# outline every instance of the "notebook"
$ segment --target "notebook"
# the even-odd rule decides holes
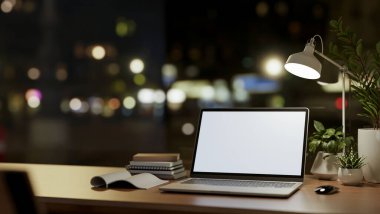
[[[248,109],[201,109],[191,169],[189,178],[160,187],[160,191],[173,192],[205,193],[220,194],[248,195],[278,197],[288,197],[298,190],[303,185],[309,110],[305,108],[252,108]]]

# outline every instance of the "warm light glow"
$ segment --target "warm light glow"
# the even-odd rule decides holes
[[[215,94],[215,100],[218,102],[223,102],[221,103],[228,102],[229,102],[231,98],[231,94],[228,88],[228,83],[224,80],[217,80],[214,82]]]
[[[42,94],[40,90],[36,89],[28,89],[25,94],[25,99],[27,100],[32,97],[37,97],[38,99],[42,99]]]
[[[81,113],[87,113],[89,111],[90,107],[88,103],[89,102],[83,101],[82,101],[80,109],[76,112]]]
[[[320,78],[320,73],[317,71],[307,66],[301,64],[295,63],[286,63],[284,66],[287,71],[299,77],[307,79],[316,79]]]
[[[29,78],[33,80],[35,80],[39,79],[40,75],[40,70],[36,68],[33,67],[29,69],[27,73],[28,77]]]
[[[211,83],[207,80],[185,80],[181,81],[177,81],[173,83],[171,88],[174,89],[178,89],[184,92],[185,92],[187,98],[194,99],[198,99],[202,98],[202,90],[206,87],[210,87],[211,85]]]
[[[162,79],[165,85],[168,86],[174,82],[176,80],[178,71],[176,66],[172,64],[164,64],[162,68]]]
[[[61,81],[65,81],[67,79],[68,75],[68,73],[66,69],[62,67],[60,69],[59,67],[56,71],[56,74],[55,75],[57,80]]]
[[[264,69],[266,73],[267,74],[272,77],[277,77],[283,74],[283,63],[281,59],[277,57],[271,57],[266,60],[264,64]]]
[[[256,12],[259,17],[263,17],[267,15],[269,10],[269,6],[268,5],[265,1],[263,1],[259,2],[256,6]]]
[[[195,128],[193,124],[189,123],[185,123],[184,125],[183,123],[182,130],[183,134],[188,135],[190,135],[194,133]]]
[[[2,11],[5,13],[8,13],[12,11],[13,7],[12,2],[8,1],[9,0],[5,0],[1,3],[1,7],[0,5]]]
[[[129,96],[128,96],[124,98],[123,102],[123,106],[127,109],[133,109],[136,105],[136,101],[133,97]]]
[[[92,112],[95,115],[100,115],[103,111],[104,106],[104,102],[102,98],[96,97],[91,97],[89,100],[91,114]]]
[[[34,96],[31,97],[27,99],[27,103],[30,108],[36,108],[40,106],[40,99],[38,97]]]
[[[94,46],[92,49],[91,53],[93,58],[97,60],[100,60],[104,58],[106,54],[105,48],[103,46],[97,45],[98,46]]]
[[[330,84],[325,84],[321,85],[323,91],[329,93],[337,93],[342,92],[343,89],[342,84],[342,77],[343,76],[339,75],[338,80],[338,82]],[[346,76],[345,81],[345,87],[346,85],[345,91],[347,92],[349,91],[349,87],[346,87],[350,84],[350,80],[348,76]]]
[[[154,102],[155,98],[155,91],[152,89],[145,88],[140,90],[139,91],[137,95],[138,101],[144,104],[152,104]]]
[[[166,98],[165,92],[161,90],[156,90],[155,92],[155,96],[154,101],[157,103],[164,103]]]
[[[245,102],[249,101],[249,94],[246,90],[238,89],[239,90],[234,90],[233,95],[235,101],[238,102],[244,103]]]
[[[116,98],[111,98],[108,102],[108,104],[109,108],[113,110],[116,110],[121,107],[119,106],[121,105],[119,100]]]
[[[135,74],[140,73],[144,70],[144,66],[145,66],[143,61],[141,59],[135,58],[137,59],[134,59],[130,62],[129,67],[132,72],[135,73]]]
[[[181,91],[183,90],[177,89],[171,88],[173,89],[169,89],[169,91],[167,93],[167,99],[169,103],[178,103],[178,104],[182,103],[186,100],[186,96],[185,92]]]
[[[82,101],[78,98],[72,98],[69,103],[70,109],[73,111],[79,111],[81,109],[82,105]]]
[[[36,89],[28,89],[25,94],[25,98],[27,102],[27,105],[31,108],[37,108],[41,105],[40,104],[42,98],[42,94],[40,90]]]
[[[201,93],[201,99],[206,101],[210,101],[214,99],[215,95],[215,91],[213,87],[211,86],[206,86],[202,88]]]
[[[23,109],[24,105],[24,101],[21,94],[17,93],[11,93],[8,98],[8,110],[12,113],[16,114],[20,113]]]

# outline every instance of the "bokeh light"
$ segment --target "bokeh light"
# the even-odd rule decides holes
[[[91,54],[94,59],[99,60],[103,59],[105,57],[106,53],[105,48],[103,46],[97,45],[93,47],[91,51]]]
[[[206,86],[202,88],[201,93],[201,99],[205,101],[210,101],[214,100],[215,95],[215,91],[213,87],[211,86]]]
[[[267,2],[263,1],[259,2],[256,6],[256,12],[259,17],[263,17],[267,15],[269,11],[269,6]]]
[[[63,81],[67,80],[68,76],[68,73],[66,68],[64,67],[58,67],[55,74],[57,80],[59,81]]]
[[[42,98],[42,94],[40,90],[36,89],[28,89],[25,94],[25,98],[27,102],[27,105],[31,108],[37,108],[41,105],[40,104]]]
[[[31,97],[27,100],[27,103],[30,108],[36,108],[40,106],[40,99],[37,97],[33,96]]]
[[[162,76],[163,82],[165,86],[169,86],[171,84],[176,80],[178,73],[177,67],[175,65],[171,64],[164,64],[162,68]]]
[[[159,89],[160,90],[156,90],[155,93],[155,97],[154,99],[155,103],[164,103],[166,98],[165,92],[164,91]]]
[[[182,125],[182,133],[186,135],[190,135],[194,133],[195,128],[193,124],[189,123],[186,123]]]
[[[115,110],[119,109],[121,105],[119,99],[115,98],[111,98],[108,102],[108,106],[111,110]]]
[[[82,101],[78,98],[72,98],[69,103],[69,106],[72,111],[79,111],[81,109],[82,105]]]
[[[32,97],[37,97],[38,99],[42,99],[42,94],[40,90],[36,89],[28,89],[25,94],[25,98],[26,100]]]
[[[1,7],[0,5],[2,12],[6,13],[10,13],[12,11],[13,7],[12,2],[7,0],[5,0],[1,3]]]
[[[67,99],[63,99],[60,104],[60,108],[63,113],[68,113],[70,110],[69,100]]]
[[[95,115],[99,115],[103,112],[104,104],[104,100],[102,98],[98,97],[90,97],[89,100],[90,109],[91,113]]]
[[[274,95],[269,98],[269,103],[267,104],[271,107],[280,108],[285,106],[285,98],[283,96],[279,95]]]
[[[24,100],[22,96],[22,94],[18,93],[10,93],[10,95],[8,97],[8,110],[12,113],[17,114],[21,112],[23,108],[24,104]]]
[[[40,70],[34,67],[30,68],[27,72],[27,75],[29,79],[34,80],[40,79],[39,78],[41,74]]]
[[[115,29],[116,34],[120,37],[125,37],[128,33],[129,30],[128,25],[125,19],[119,19],[116,24]]]
[[[125,37],[133,34],[136,28],[136,23],[132,20],[126,20],[126,19],[122,17],[117,19],[115,27],[115,33],[120,37]]]
[[[133,109],[136,105],[136,101],[133,97],[129,96],[125,97],[123,100],[123,104],[124,108],[129,109]]]
[[[145,84],[146,83],[146,79],[145,75],[141,74],[136,74],[133,78],[134,83],[139,86],[141,86]]]
[[[283,62],[280,57],[271,56],[273,57],[268,57],[264,62],[264,70],[267,75],[271,77],[278,77],[285,72],[283,72]]]
[[[134,59],[130,62],[129,67],[132,72],[136,74],[141,73],[144,69],[145,66],[143,61],[141,59],[137,58]]]
[[[153,89],[143,88],[138,91],[137,97],[139,102],[145,104],[152,104],[154,102],[155,98],[155,91]]]
[[[169,91],[167,93],[167,99],[169,103],[179,104],[183,103],[186,99],[186,95],[185,92],[179,89],[177,89],[171,88],[173,89],[169,89]]]

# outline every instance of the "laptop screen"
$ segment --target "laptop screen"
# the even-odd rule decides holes
[[[305,147],[307,135],[308,115],[308,108],[259,109],[202,109],[198,130],[197,142],[195,150],[192,169],[192,173],[237,174],[243,175],[294,176],[303,176]]]

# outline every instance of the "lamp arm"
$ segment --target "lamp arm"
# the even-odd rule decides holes
[[[314,50],[314,52],[335,66],[342,72],[343,72],[349,75],[350,76],[354,76],[348,69],[346,66],[342,65],[339,64],[334,61],[333,60],[322,53],[316,50]]]

